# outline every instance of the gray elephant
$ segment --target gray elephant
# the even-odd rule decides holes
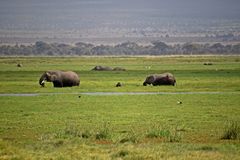
[[[112,71],[113,69],[111,67],[105,66],[96,66],[91,70],[100,71]]]
[[[176,80],[174,76],[172,75],[174,74],[168,73],[162,73],[164,74],[159,74],[149,75],[143,83],[144,86],[148,85],[147,84],[151,85],[152,84],[153,86],[162,85],[172,85],[174,86],[176,82]]]
[[[119,67],[115,67],[114,69],[113,67],[113,71],[126,71],[126,69],[124,68]]]
[[[52,82],[55,88],[56,87],[67,87],[78,86],[80,85],[80,81],[79,77],[75,72],[69,71],[47,71],[43,73],[39,80],[39,83],[43,88],[45,84],[45,79],[48,82]]]

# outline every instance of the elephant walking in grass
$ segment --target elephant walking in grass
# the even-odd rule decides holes
[[[43,88],[45,84],[45,79],[48,82],[52,82],[55,88],[56,87],[67,87],[78,86],[80,85],[80,81],[79,77],[75,72],[69,71],[47,71],[43,73],[39,80],[39,83]]]
[[[172,85],[174,86],[176,82],[176,80],[174,76],[172,75],[174,74],[168,73],[162,73],[164,74],[159,74],[149,75],[143,83],[144,87],[145,86],[149,84],[150,85],[152,84],[153,86],[162,85]]]

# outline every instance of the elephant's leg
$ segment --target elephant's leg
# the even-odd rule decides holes
[[[63,87],[72,87],[74,85],[73,82],[69,81],[64,81],[63,83]]]
[[[63,83],[60,81],[57,80],[53,81],[54,88],[55,87],[63,87]]]
[[[157,80],[156,79],[153,83],[152,81],[152,85],[155,86],[159,85]]]

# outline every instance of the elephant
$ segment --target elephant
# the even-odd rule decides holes
[[[122,85],[121,81],[120,83],[119,81],[116,85],[116,87],[121,87]]]
[[[20,62],[19,64],[18,62],[17,67],[23,67],[23,66]]]
[[[100,71],[112,71],[113,69],[111,67],[105,66],[96,66],[91,70]]]
[[[45,84],[45,79],[48,82],[52,82],[55,88],[56,87],[67,87],[78,86],[80,85],[80,81],[79,77],[75,72],[69,71],[61,71],[55,70],[57,71],[47,71],[43,73],[39,80],[39,83],[43,88]]]
[[[91,70],[100,71],[126,71],[126,69],[125,68],[117,67],[113,68],[106,66],[96,66]]]
[[[174,76],[172,75],[174,74],[168,73],[161,73],[163,74],[159,74],[149,75],[143,83],[144,86],[148,85],[147,84],[151,85],[152,84],[153,86],[162,85],[172,85],[174,86],[176,82],[176,80]]]
[[[126,69],[124,68],[119,67],[115,67],[114,69],[113,67],[113,71],[126,71]]]

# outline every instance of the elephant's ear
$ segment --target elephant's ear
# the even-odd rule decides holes
[[[58,79],[57,77],[58,76],[54,74],[51,76],[52,80],[53,81],[54,81]]]
[[[155,77],[156,76],[152,75],[148,77],[148,81],[151,83],[154,82],[155,78]]]
[[[47,80],[51,82],[55,80],[56,79],[55,75],[54,75],[50,72],[47,71],[46,74]]]
[[[46,72],[46,74],[49,78],[51,76],[49,72]]]

